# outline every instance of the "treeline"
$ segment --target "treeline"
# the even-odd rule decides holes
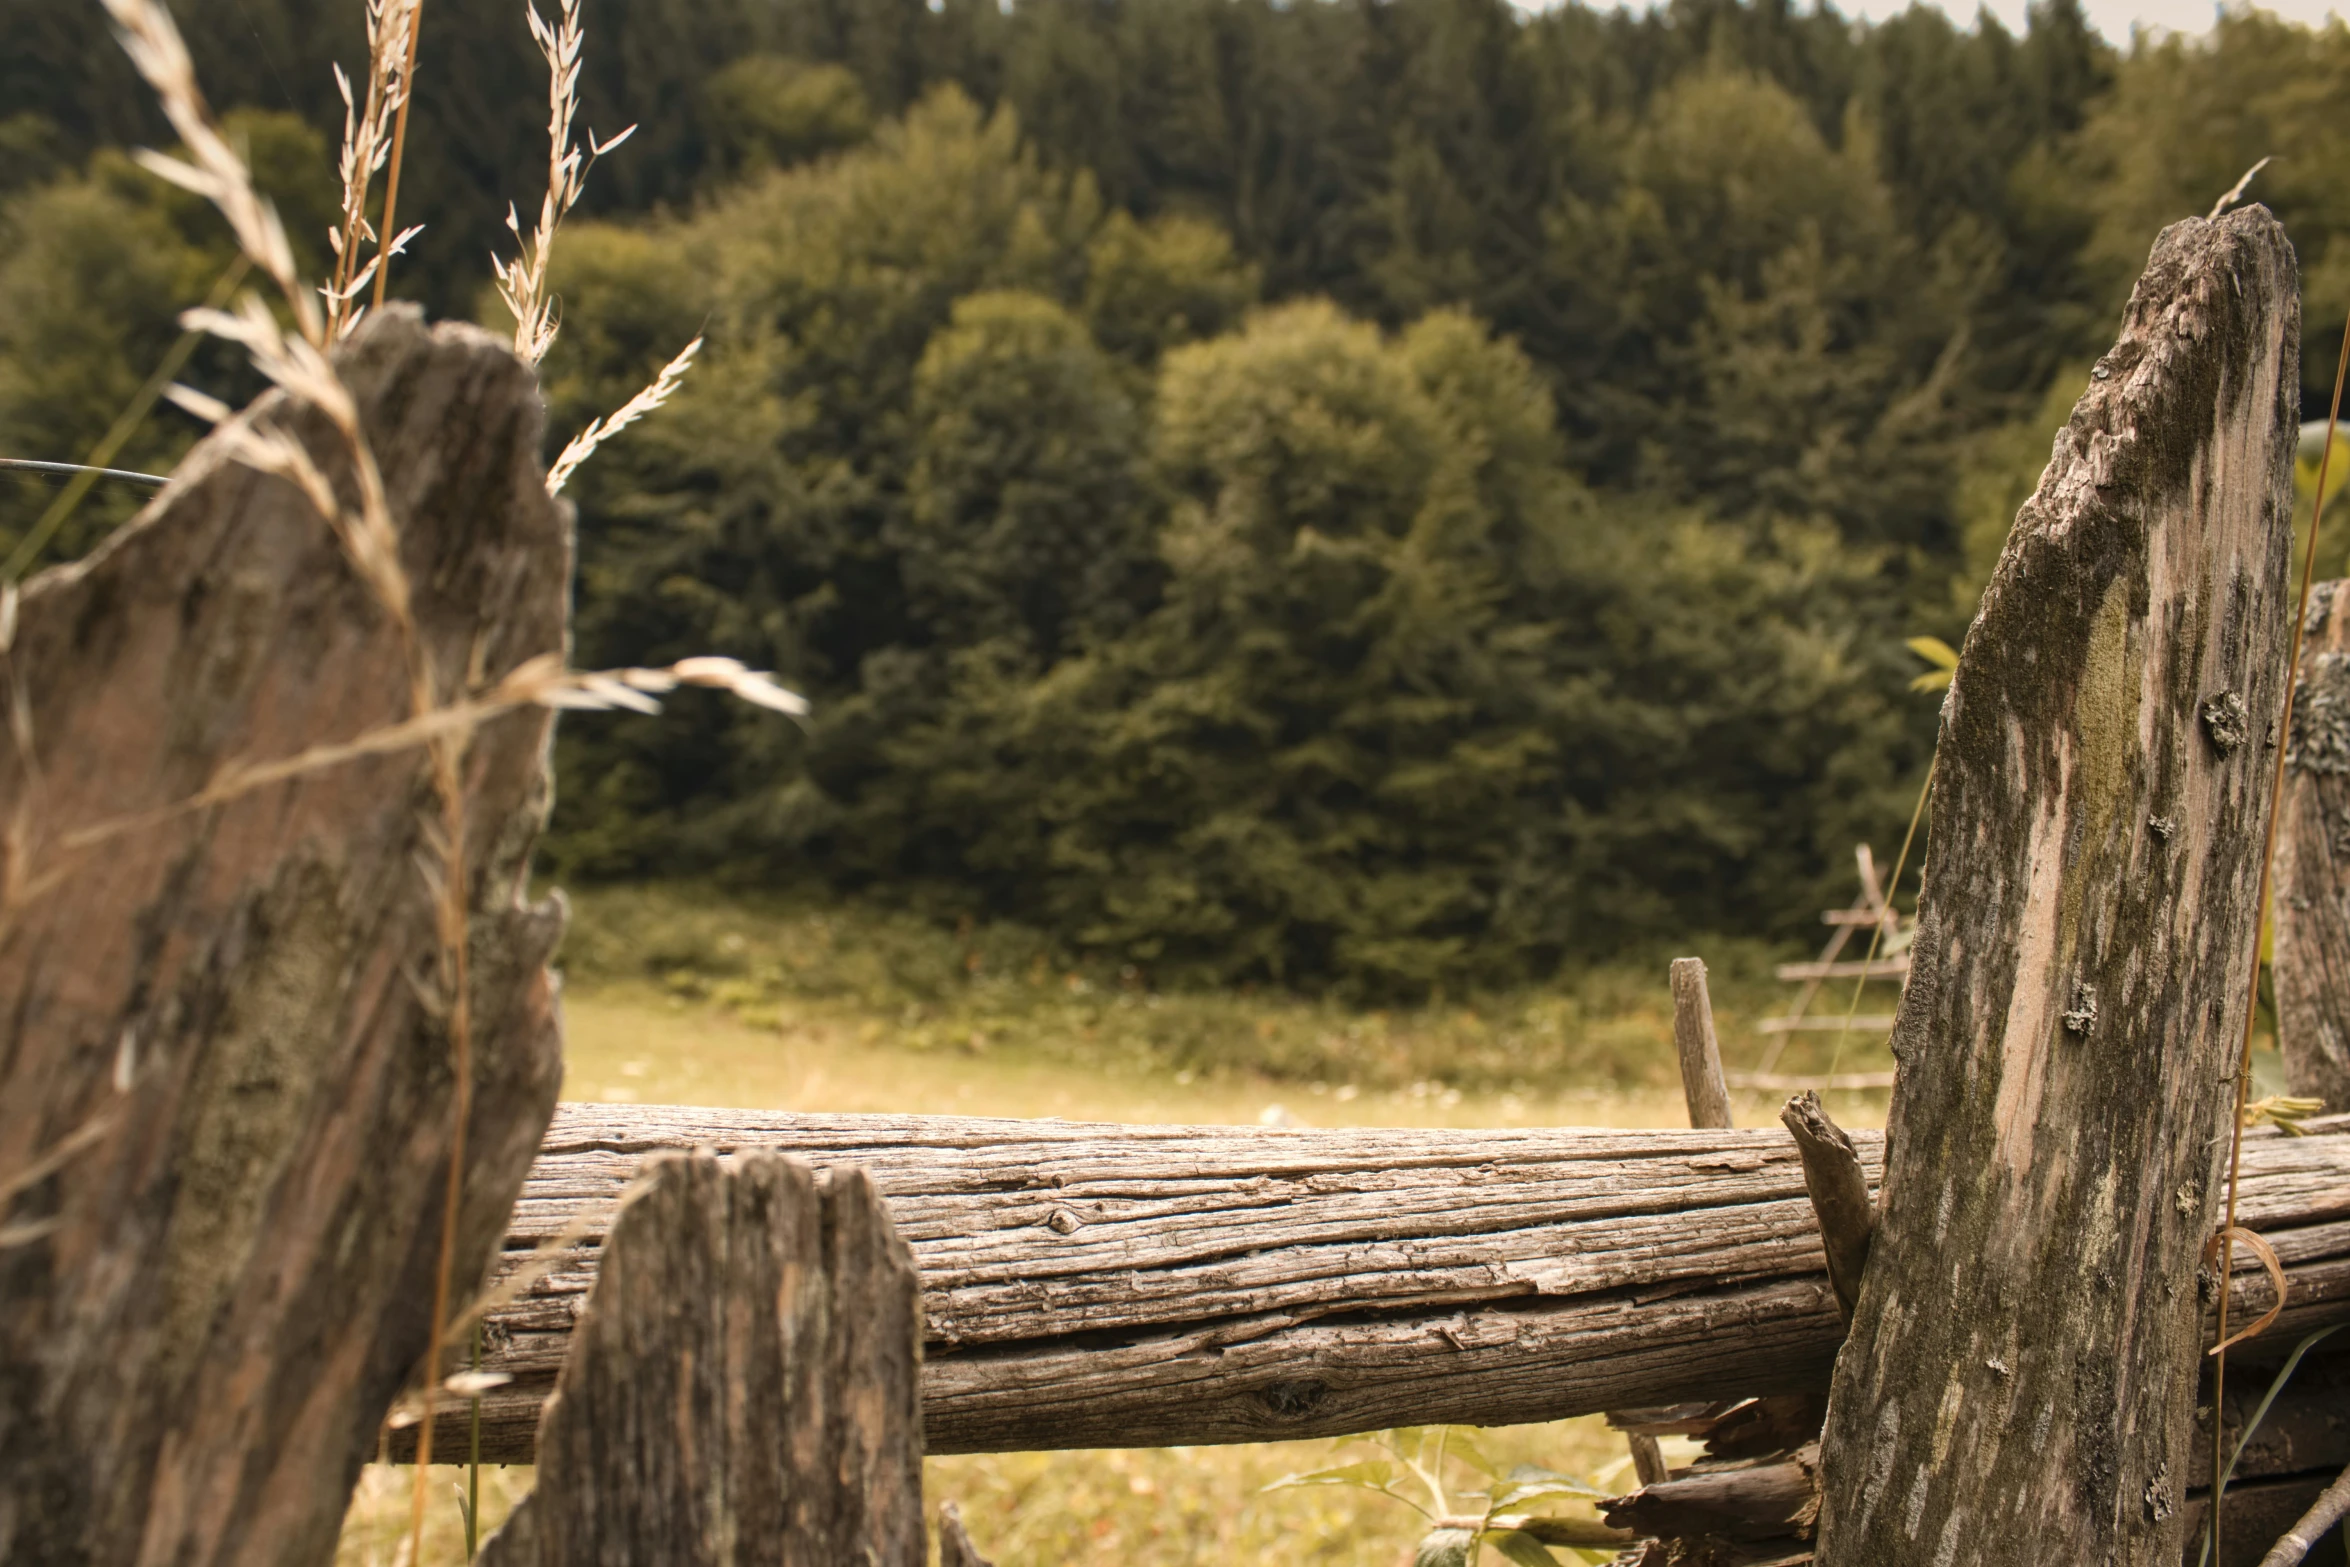
[[[1792,930],[1848,879],[1850,842],[1899,836],[1932,738],[1932,705],[1906,693],[1908,634],[1956,636],[2061,408],[2160,223],[2203,209],[2255,159],[2309,271],[2310,381],[2323,384],[2350,287],[2347,196],[2325,108],[2350,74],[2350,40],[2252,15],[2117,56],[2061,0],[2018,37],[1919,8],[1873,28],[1777,5],[1688,0],[1640,17],[1571,7],[1524,17],[1497,0],[900,3],[896,0],[589,0],[588,119],[645,128],[592,177],[601,212],[558,250],[566,332],[547,368],[557,438],[623,400],[695,333],[711,343],[679,400],[582,471],[578,658],[604,664],[724,651],[782,671],[819,701],[805,729],[687,698],[665,720],[567,723],[554,854],[566,875],[698,871],[862,887],[939,912],[1013,915],[1152,971],[1408,992],[1537,976],[1565,959],[1698,930]],[[112,150],[159,133],[81,0],[17,0],[0,36],[0,449],[71,456],[97,436],[228,258],[202,217]],[[404,284],[443,313],[475,314],[507,199],[535,202],[544,81],[515,5],[445,0],[428,8],[408,187],[429,230]],[[326,61],[356,54],[356,21],[283,0],[193,0],[180,8],[207,80],[307,234],[321,232],[338,104]],[[159,417],[136,455],[159,465],[188,434]],[[43,492],[0,493],[0,529],[22,532]]]

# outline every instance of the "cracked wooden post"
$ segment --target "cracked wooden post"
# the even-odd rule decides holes
[[[2218,1215],[2236,1056],[2252,974],[2257,887],[2285,662],[2300,299],[2291,245],[2265,208],[2167,228],[2033,495],[2020,512],[1946,698],[1936,768],[1933,843],[1907,989],[1892,1040],[1899,1064],[1878,1222],[1852,1332],[1838,1360],[1823,1445],[1822,1567],[2069,1563],[2140,1567],[2177,1562],[2203,1313],[2197,1270]]]
[[[913,1259],[863,1169],[838,1165],[823,1178],[799,1159],[758,1151],[725,1163],[706,1153],[655,1158],[616,1215],[594,1289],[540,1427],[536,1488],[481,1550],[481,1567],[570,1567],[589,1562],[661,1562],[667,1567],[755,1567],[837,1562],[922,1567],[928,1550],[921,1500],[920,1292]]]
[[[2291,1092],[2321,1099],[2329,1110],[2350,1109],[2350,611],[2349,582],[2333,581],[2313,586],[2280,819],[2275,870],[2273,976],[2279,1043]]]
[[[290,485],[230,461],[231,429],[201,443],[146,512],[86,561],[44,573],[25,587],[5,669],[33,755],[8,745],[0,769],[7,903],[0,911],[0,1560],[237,1565],[326,1560],[387,1406],[426,1350],[453,1116],[454,1076],[435,963],[434,893],[418,870],[437,857],[422,751],[373,753],[196,811],[165,813],[234,764],[273,761],[408,719],[403,643],[318,516]],[[531,372],[484,332],[382,312],[336,354],[385,482],[424,658],[450,684],[474,668],[492,678],[565,646],[569,528],[543,488],[540,399]],[[466,763],[475,1075],[454,1273],[460,1301],[484,1273],[552,1112],[560,1073],[556,1003],[545,963],[560,930],[560,906],[520,901],[546,801],[547,712],[510,713],[477,732]],[[349,450],[319,416],[271,393],[236,422],[288,432],[346,492]],[[74,832],[148,813],[158,819],[76,854]]]

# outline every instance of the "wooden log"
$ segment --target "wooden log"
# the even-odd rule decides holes
[[[1271,1440],[1445,1422],[1495,1425],[1669,1402],[1821,1390],[1841,1332],[1796,1151],[1783,1128],[1724,1131],[1262,1130],[563,1105],[514,1217],[504,1275],[522,1269],[538,1244],[583,1225],[534,1285],[492,1315],[485,1367],[516,1379],[483,1397],[485,1457],[528,1462],[538,1408],[563,1357],[613,1203],[643,1157],[668,1149],[769,1147],[868,1170],[915,1255],[925,1288],[924,1424],[932,1453]],[[2350,1121],[2322,1120],[2302,1139],[2263,1129],[2247,1142],[2244,1221],[2275,1243],[2288,1266],[2293,1302],[2265,1345],[2350,1316]],[[2265,1310],[2270,1286],[2247,1254],[2238,1288],[2239,1312]],[[451,1401],[436,1453],[462,1452],[464,1405]],[[1882,1139],[1859,1131],[1855,1148],[1873,1173]]]
[[[1898,1025],[1887,1178],[1858,1314],[1838,1367],[1824,1439],[1820,1561],[1828,1567],[2088,1562],[2135,1567],[2176,1560],[2203,1321],[2195,1275],[2218,1212],[2236,1058],[2250,992],[2275,716],[2282,706],[2298,389],[2298,276],[2284,231],[2263,208],[2167,228],[2033,495],[2020,512],[1945,700],[1934,784],[1934,842]]]
[[[2331,1475],[2350,1464],[2350,1353],[2325,1354],[2322,1347],[2304,1360],[2267,1409],[2248,1442],[2241,1441],[2245,1426],[2270,1392],[2273,1373],[2263,1368],[2227,1378],[2220,1437],[2226,1451],[2233,1453],[2241,1446],[2233,1477],[2239,1481],[2311,1474]],[[2199,1398],[2196,1429],[2187,1473],[2207,1485],[2211,1471],[2209,1380]],[[2340,1344],[2344,1335],[2337,1333],[2326,1345]],[[2289,1346],[2271,1342],[2271,1354]]]
[[[227,431],[200,444],[142,516],[87,560],[42,574],[24,589],[7,670],[33,750],[0,760],[0,819],[11,823],[0,930],[0,1230],[0,1561],[34,1563],[324,1561],[387,1406],[424,1354],[433,1297],[455,1094],[427,866],[438,859],[420,752],[374,753],[181,815],[168,812],[236,762],[268,762],[407,719],[410,690],[400,640],[321,519],[290,485],[232,462]],[[504,672],[565,647],[569,526],[543,489],[540,400],[532,375],[489,335],[391,309],[336,353],[386,485],[424,655],[445,682]],[[481,1278],[551,1113],[559,1079],[556,1001],[544,963],[560,931],[560,904],[522,902],[532,844],[546,806],[547,713],[500,717],[476,735],[466,769],[475,1075],[455,1257],[459,1299]],[[347,492],[348,450],[316,414],[272,393],[234,424],[286,431]],[[73,834],[150,813],[155,820],[77,855]]]
[[[1875,1218],[1870,1182],[1849,1136],[1825,1113],[1815,1092],[1807,1091],[1789,1098],[1780,1116],[1799,1149],[1808,1193],[1819,1222],[1827,1270],[1844,1320],[1849,1324],[1857,1302]]]
[[[1707,987],[1705,966],[1700,958],[1674,959],[1668,972],[1675,1005],[1675,1037],[1681,1077],[1691,1126],[1699,1128],[1727,1128],[1734,1124]]]
[[[653,1161],[614,1216],[603,1265],[541,1423],[536,1487],[481,1551],[481,1567],[572,1567],[657,1561],[672,1567],[756,1567],[831,1562],[920,1567],[929,1556],[921,1501],[920,1290],[911,1256],[866,1176],[853,1166],[833,1170],[821,1187],[807,1164],[769,1152],[723,1163],[707,1155],[669,1154]]]
[[[2350,1109],[2350,610],[2349,583],[2334,581],[2313,585],[2278,830],[2273,907],[2273,975],[2279,1043],[2291,1092],[2321,1099],[2330,1110]]]

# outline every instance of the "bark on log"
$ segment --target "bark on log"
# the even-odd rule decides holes
[[[1807,1190],[1819,1221],[1827,1269],[1844,1321],[1851,1322],[1869,1249],[1875,1216],[1869,1180],[1850,1138],[1826,1113],[1815,1092],[1807,1091],[1788,1100],[1780,1116],[1800,1150]]]
[[[317,516],[286,483],[232,464],[218,435],[199,446],[142,516],[87,561],[42,574],[25,588],[6,676],[25,699],[33,762],[10,746],[0,771],[10,902],[0,913],[0,1191],[63,1146],[71,1155],[0,1203],[0,1471],[0,1560],[29,1563],[293,1563],[330,1559],[347,1497],[388,1404],[425,1349],[452,1119],[452,1063],[434,987],[429,804],[420,752],[373,755],[130,832],[76,857],[69,834],[181,802],[234,761],[270,761],[407,718],[406,670],[395,634]],[[542,488],[540,400],[531,374],[485,333],[382,312],[338,356],[386,482],[427,656],[448,682],[563,649],[569,526]],[[551,1113],[559,1077],[556,1002],[544,964],[560,929],[560,906],[519,901],[545,803],[548,714],[522,712],[480,731],[468,769],[475,1085],[456,1258],[458,1290],[481,1277]],[[347,491],[350,465],[320,418],[272,393],[239,419],[290,431]]]
[[[2284,666],[2297,399],[2298,285],[2289,242],[2258,207],[2166,229],[2034,495],[2020,512],[1946,698],[1936,767],[1934,841],[1907,991],[1898,1013],[1887,1179],[1854,1332],[1838,1362],[1825,1439],[1820,1559],[1827,1566],[2073,1562],[2139,1567],[2176,1560],[2202,1322],[2195,1276],[2220,1195],[2234,1061],[2251,981],[2258,878]]]
[[[517,1380],[484,1396],[484,1455],[498,1462],[529,1461],[538,1407],[563,1357],[613,1202],[643,1156],[666,1149],[775,1147],[819,1163],[866,1167],[913,1250],[925,1284],[924,1426],[932,1453],[1255,1441],[1444,1422],[1506,1424],[1650,1404],[1823,1389],[1841,1332],[1796,1151],[1781,1127],[1736,1131],[1277,1131],[563,1105],[515,1214],[505,1271],[577,1220],[587,1235],[555,1256],[553,1270],[492,1317],[485,1366]],[[2350,1123],[2324,1121],[2309,1138],[2260,1131],[2247,1142],[2244,1222],[2275,1243],[2288,1266],[2293,1303],[2264,1346],[2350,1316]],[[2239,1321],[2266,1309],[2270,1286],[2249,1254],[2240,1258]],[[435,1452],[461,1453],[462,1413],[450,1412]],[[1881,1139],[1863,1131],[1853,1142],[1873,1170]]]
[[[2334,581],[2314,585],[2307,621],[2280,820],[2275,871],[2273,976],[2280,1048],[2291,1092],[2321,1099],[2329,1109],[2350,1109],[2350,596],[2350,583]]]
[[[670,1155],[654,1162],[616,1214],[599,1277],[542,1422],[536,1487],[482,1549],[481,1567],[634,1567],[753,1567],[855,1562],[880,1567],[922,1567],[928,1554],[921,1498],[920,1291],[911,1257],[865,1175],[853,1167],[834,1170],[821,1188],[807,1164],[761,1152],[725,1164],[707,1155]]]

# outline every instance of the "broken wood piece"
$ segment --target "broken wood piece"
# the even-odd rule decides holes
[[[921,1501],[920,1292],[912,1257],[862,1170],[835,1167],[823,1183],[803,1161],[756,1151],[724,1163],[706,1154],[670,1154],[652,1161],[614,1215],[597,1281],[541,1422],[536,1487],[480,1552],[481,1567],[570,1567],[585,1562],[661,1562],[666,1567],[782,1567],[829,1561],[922,1567],[929,1555]]]
[[[1790,1097],[1780,1115],[1800,1151],[1807,1190],[1819,1222],[1829,1276],[1848,1326],[1859,1298],[1875,1215],[1868,1179],[1852,1141],[1824,1111],[1816,1092],[1808,1091]]]
[[[1692,957],[1673,960],[1669,972],[1675,1007],[1675,1037],[1681,1077],[1691,1126],[1699,1128],[1728,1128],[1734,1123],[1724,1078],[1703,960]]]
[[[1818,1445],[1813,1442],[1783,1462],[1746,1467],[1693,1472],[1599,1504],[1609,1525],[1656,1538],[1707,1537],[1729,1541],[1809,1540],[1818,1515]]]
[[[924,1424],[930,1452],[1167,1445],[1329,1436],[1422,1423],[1510,1424],[1664,1403],[1820,1391],[1843,1334],[1796,1148],[1783,1130],[1289,1129],[1124,1126],[937,1117],[822,1116],[673,1107],[562,1105],[514,1218],[500,1277],[536,1280],[490,1314],[483,1368],[515,1379],[482,1395],[484,1460],[529,1462],[536,1419],[591,1283],[612,1205],[644,1157],[667,1149],[776,1147],[820,1166],[854,1161],[869,1172],[916,1257],[925,1288]],[[2241,1354],[2350,1316],[2350,1123],[2327,1118],[2296,1139],[2266,1127],[2247,1136],[2241,1220],[2278,1248],[2292,1289],[2285,1318]],[[2242,1248],[2238,1321],[2267,1308],[2271,1286]],[[467,1404],[448,1401],[435,1454],[466,1452]],[[1851,1134],[1873,1174],[1880,1135]],[[391,1434],[397,1456],[414,1433]]]
[[[92,1566],[166,1560],[189,1567],[318,1559],[330,1546],[385,1412],[427,1350],[457,1097],[433,879],[447,873],[422,749],[371,750],[193,810],[185,803],[236,770],[355,740],[411,719],[409,640],[296,486],[238,464],[239,441],[290,440],[340,495],[355,493],[353,451],[321,414],[273,391],[194,448],[154,503],[92,555],[26,583],[5,658],[30,756],[0,741],[0,815],[11,827],[0,959],[0,1224],[29,1238],[0,1248],[0,1561]],[[380,476],[407,584],[415,653],[448,698],[566,648],[569,523],[544,490],[541,400],[533,374],[490,335],[397,306],[374,315],[333,354]],[[547,803],[548,710],[498,716],[475,733],[464,763],[473,1076],[452,1276],[456,1301],[474,1292],[547,1124],[561,1077],[555,996],[545,964],[562,926],[559,902],[524,902],[530,855]]]
[[[979,1553],[971,1541],[961,1519],[959,1509],[955,1503],[949,1501],[941,1507],[939,1523],[939,1567],[994,1567],[991,1563]]]
[[[2312,586],[2277,830],[2272,965],[2279,1046],[2290,1092],[2320,1099],[2329,1110],[2350,1109],[2350,596],[2350,582],[2330,581]]]
[[[1662,1454],[1661,1446],[1655,1437],[1638,1431],[1626,1431],[1625,1439],[1632,1461],[1635,1476],[1643,1487],[1659,1484],[1669,1479],[1671,1472]]]
[[[1867,1286],[1838,1364],[1821,1454],[1825,1487],[1817,1553],[1825,1567],[1930,1560],[1944,1567],[2090,1562],[2139,1567],[2176,1560],[2204,1325],[2196,1278],[2221,1200],[2235,1064],[2252,992],[2275,717],[2285,692],[2301,295],[2291,244],[2263,207],[2166,228],[2000,559],[1943,705],[1934,776],[1934,843],[1893,1043],[1899,1070]]]

